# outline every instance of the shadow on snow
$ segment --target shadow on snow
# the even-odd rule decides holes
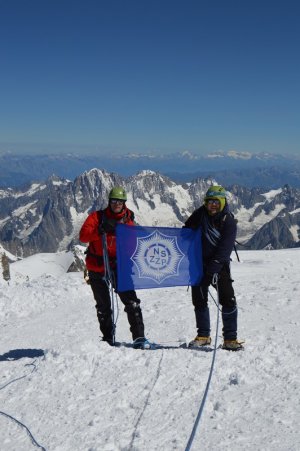
[[[0,355],[0,361],[5,361],[18,360],[22,358],[34,358],[41,357],[45,355],[44,351],[41,349],[14,349],[16,350],[11,350],[8,352],[2,355]]]

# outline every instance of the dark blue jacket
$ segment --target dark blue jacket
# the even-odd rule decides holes
[[[213,216],[209,215],[205,206],[201,206],[199,209],[195,210],[185,223],[185,227],[196,229],[200,228],[202,233],[202,248],[203,264],[205,272],[212,274],[220,272],[225,264],[229,264],[230,260],[230,256],[234,247],[237,230],[237,221],[235,220],[226,202],[224,209],[220,212]]]

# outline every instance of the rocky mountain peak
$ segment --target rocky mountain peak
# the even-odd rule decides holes
[[[107,207],[108,192],[118,184],[126,189],[128,197],[127,206],[134,210],[137,222],[142,225],[180,227],[191,213],[202,205],[205,193],[209,186],[219,183],[213,177],[198,178],[189,183],[179,184],[155,171],[142,171],[131,177],[123,177],[118,174],[95,168],[78,175],[73,182],[54,176],[41,183],[34,183],[22,190],[2,190],[0,194],[0,243],[13,254],[21,257],[40,252],[54,252],[68,250],[77,244],[80,227],[90,211]],[[273,248],[296,247],[300,245],[299,233],[300,215],[300,190],[286,186],[268,191],[257,188],[251,189],[236,185],[226,187],[229,204],[238,220],[239,239],[253,249],[259,249],[269,246]]]

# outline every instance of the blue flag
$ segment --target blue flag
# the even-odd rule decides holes
[[[200,282],[203,273],[202,262],[201,233],[199,229],[195,231],[188,228],[148,227],[136,226],[130,226],[122,224],[118,224],[116,229],[117,245],[117,283],[118,291],[125,291],[135,289],[155,288],[177,286],[194,285]]]

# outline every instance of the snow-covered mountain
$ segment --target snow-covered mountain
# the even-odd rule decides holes
[[[280,249],[300,246],[300,189],[293,189],[286,185],[280,189],[266,191],[254,189],[250,190],[237,186],[233,186],[229,188],[230,193],[229,198],[232,194],[231,204],[238,220],[239,236],[239,240],[242,240],[248,249]]]
[[[191,294],[183,287],[139,291],[147,335],[150,339],[166,347],[153,351],[134,350],[130,347],[113,348],[101,341],[91,289],[84,281],[81,273],[66,273],[60,255],[46,264],[44,255],[39,255],[11,264],[12,279],[9,284],[0,284],[1,339],[0,343],[1,389],[0,411],[1,451],[33,451],[39,449],[50,451],[181,451],[186,449],[205,391],[213,358],[214,344],[206,352],[179,348],[180,344],[193,339],[196,333]],[[275,251],[240,251],[240,263],[233,259],[232,271],[239,308],[239,338],[245,341],[245,351],[232,353],[217,348],[222,342],[221,324],[217,330],[217,308],[210,298],[212,341],[217,335],[216,354],[211,381],[200,422],[196,430],[191,450],[213,451],[298,451],[300,440],[299,378],[300,368],[300,322],[299,299],[300,288],[299,261],[299,249]],[[132,343],[126,316],[121,305],[116,331],[119,342]]]
[[[98,169],[92,169],[77,177],[73,182],[53,176],[43,183],[36,183],[23,190],[0,190],[0,241],[5,249],[18,257],[26,256],[41,252],[54,252],[68,250],[78,243],[79,230],[89,211],[105,207],[110,189],[117,184],[124,186],[128,194],[128,207],[134,210],[136,220],[140,225],[181,227],[193,210],[202,204],[204,193],[216,180],[199,178],[188,184],[179,184],[156,172],[148,170],[127,178]],[[300,190],[286,186],[274,190],[250,189],[236,185],[228,187],[228,199],[238,220],[238,240],[253,249],[272,248],[276,249],[300,246]]]

